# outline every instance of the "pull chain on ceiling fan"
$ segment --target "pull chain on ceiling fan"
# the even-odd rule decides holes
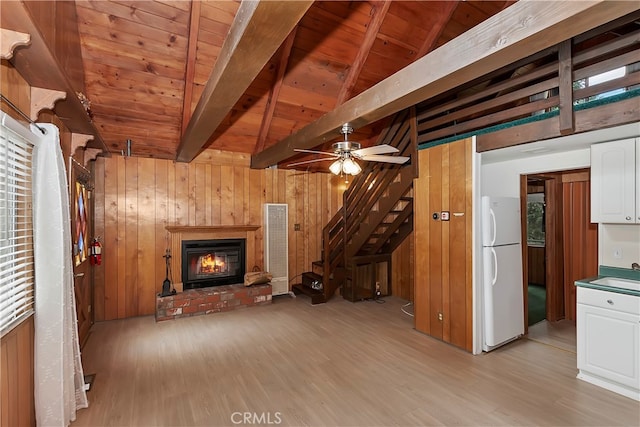
[[[333,152],[329,152],[301,149],[294,149],[294,151],[299,152],[318,154],[324,155],[330,157],[308,160],[290,164],[287,166],[294,166],[322,161],[335,160],[328,168],[334,174],[357,175],[363,170],[357,161],[370,161],[400,164],[406,163],[410,157],[382,155],[400,152],[396,147],[385,144],[362,148],[358,142],[348,141],[348,135],[353,132],[353,128],[347,122],[341,128],[340,133],[344,135],[344,140],[333,144]]]

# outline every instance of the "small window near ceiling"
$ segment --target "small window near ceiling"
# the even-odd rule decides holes
[[[624,77],[629,72],[637,71],[637,64],[633,64],[626,67],[621,67],[582,79],[573,82],[573,90],[588,88],[586,87],[591,87]],[[606,98],[624,93],[629,88],[623,87],[619,88],[603,92],[584,98],[576,99],[573,104],[576,105],[587,102]]]
[[[527,242],[529,246],[545,246],[545,210],[544,193],[532,193],[527,195]]]

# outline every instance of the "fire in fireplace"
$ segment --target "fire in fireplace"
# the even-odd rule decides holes
[[[212,240],[186,240],[182,242],[182,280],[184,289],[190,289],[231,284],[242,283],[244,279],[245,267],[245,239],[214,239]]]

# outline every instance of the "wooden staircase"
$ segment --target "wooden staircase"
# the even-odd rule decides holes
[[[397,114],[378,140],[378,144],[389,144],[399,149],[400,155],[412,157],[410,163],[403,165],[371,162],[365,163],[363,172],[355,178],[343,195],[343,206],[323,229],[322,260],[314,262],[311,272],[302,273],[302,282],[293,286],[293,292],[310,296],[313,304],[327,302],[341,286],[344,299],[356,301],[376,296],[376,282],[390,283],[392,251],[413,231],[413,180],[417,175],[416,139],[417,135],[415,115],[413,111],[407,110]]]

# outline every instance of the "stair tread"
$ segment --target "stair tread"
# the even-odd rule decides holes
[[[292,286],[292,289],[297,289],[301,291],[301,293],[303,293],[307,295],[323,295],[323,292],[320,290],[311,288],[311,287],[301,283],[297,283]]]
[[[309,271],[311,272],[303,272],[302,275],[304,277],[322,281],[322,275],[320,275],[316,273]]]
[[[295,284],[292,286],[292,290],[296,296],[297,295],[303,294],[310,297],[312,305],[326,302],[325,300],[323,292],[319,290],[313,289],[307,286],[300,284]]]

